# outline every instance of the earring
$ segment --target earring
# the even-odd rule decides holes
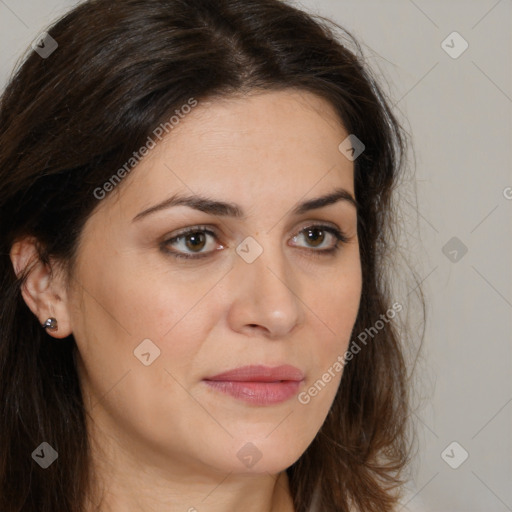
[[[49,317],[42,326],[43,328],[55,331],[58,329],[58,323],[56,318],[52,317]]]

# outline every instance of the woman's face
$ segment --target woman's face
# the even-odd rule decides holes
[[[67,298],[67,312],[79,352],[79,369],[87,410],[99,430],[139,464],[148,463],[184,475],[188,470],[199,471],[278,473],[296,461],[318,433],[332,403],[343,372],[333,369],[347,348],[359,306],[361,278],[356,209],[347,196],[354,196],[353,163],[337,149],[347,135],[328,103],[310,94],[290,90],[200,103],[125,177],[119,188],[102,199],[84,227]],[[302,204],[344,190],[339,199],[326,206],[299,209]],[[209,378],[247,365],[256,366],[213,381]],[[170,198],[206,197],[171,206]],[[295,367],[294,371],[266,369],[285,365]],[[347,242],[337,242],[336,229],[343,233]],[[307,391],[320,379],[316,394]],[[192,232],[179,238],[188,227]]]

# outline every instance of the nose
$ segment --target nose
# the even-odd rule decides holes
[[[304,314],[303,304],[299,297],[299,285],[296,279],[294,281],[292,270],[281,248],[271,249],[267,242],[261,255],[250,263],[237,255],[233,269],[230,273],[232,297],[228,317],[228,321],[232,330],[252,336],[262,332],[266,337],[274,339],[286,337],[302,323]]]

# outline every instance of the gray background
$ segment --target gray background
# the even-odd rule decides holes
[[[511,347],[512,289],[511,282],[512,189],[511,157],[512,137],[512,0],[445,1],[407,0],[380,1],[304,0],[297,5],[334,19],[361,40],[368,62],[382,80],[398,114],[413,138],[417,205],[406,192],[399,198],[407,225],[406,244],[426,292],[428,321],[417,385],[418,407],[413,414],[419,432],[419,448],[408,499],[401,510],[512,512],[512,410]],[[4,85],[16,61],[45,26],[77,2],[59,0],[0,0],[0,88]],[[442,42],[456,30],[470,47],[455,59],[443,49]],[[461,49],[462,40],[450,36],[444,47],[453,54]],[[460,462],[463,448],[470,457],[455,470],[447,464]],[[441,454],[454,440],[461,446],[449,447],[443,460]]]

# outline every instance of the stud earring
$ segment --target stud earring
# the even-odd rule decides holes
[[[55,331],[58,329],[58,323],[56,318],[52,317],[49,317],[42,326],[43,328]]]

